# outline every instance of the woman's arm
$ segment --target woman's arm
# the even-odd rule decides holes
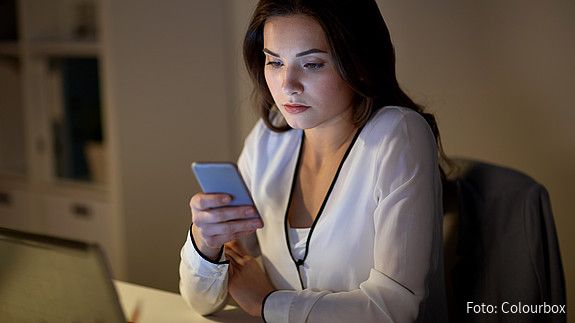
[[[207,315],[216,312],[225,306],[228,293],[228,284],[229,262],[224,253],[216,262],[200,254],[189,232],[187,239],[181,251],[180,274],[180,281],[179,288],[182,296],[190,306],[194,308],[200,315]],[[256,235],[252,234],[241,238],[235,243],[241,243],[243,248],[251,255],[257,256],[259,252]]]
[[[179,289],[182,296],[188,304],[196,310],[200,315],[207,315],[217,311],[225,305],[225,301],[227,297],[227,281],[228,263],[222,255],[218,261],[213,261],[203,257],[196,248],[191,237],[191,232],[189,232],[185,243],[181,251],[181,260],[179,269],[180,277]]]
[[[192,227],[188,233],[186,241],[181,251],[180,274],[180,293],[189,305],[202,315],[207,315],[217,311],[225,305],[228,293],[228,274],[229,266],[222,248],[220,257],[218,258],[202,254],[194,237],[196,233],[192,234]],[[249,188],[251,183],[250,161],[252,157],[253,143],[254,133],[256,129],[262,129],[261,121],[259,126],[254,127],[254,131],[246,138],[246,143],[238,161],[238,166],[241,173]],[[244,248],[251,256],[255,257],[259,255],[259,247],[255,233],[252,233],[238,238]],[[199,224],[195,221],[194,228]],[[207,227],[205,233],[210,230]],[[194,208],[191,204],[193,213]],[[215,231],[211,233],[220,233]],[[196,208],[200,208],[196,204]]]

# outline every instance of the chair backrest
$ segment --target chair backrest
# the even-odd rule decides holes
[[[454,159],[455,169],[444,185],[444,255],[446,287],[451,322],[566,322],[566,313],[553,314],[545,312],[562,312],[566,303],[564,276],[555,228],[547,190],[528,176],[512,169],[472,160]],[[541,313],[512,313],[527,309],[524,305]]]

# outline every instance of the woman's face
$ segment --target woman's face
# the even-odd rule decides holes
[[[299,129],[322,128],[336,126],[346,123],[351,123],[353,91],[341,77],[337,71],[322,27],[313,18],[303,15],[291,15],[293,16],[272,17],[267,20],[264,27],[264,52],[266,57],[265,72],[266,81],[275,103],[290,126]]]

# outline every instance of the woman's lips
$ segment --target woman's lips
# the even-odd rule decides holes
[[[297,114],[303,112],[309,108],[309,106],[302,105],[298,104],[284,104],[283,106],[286,112],[292,114]]]

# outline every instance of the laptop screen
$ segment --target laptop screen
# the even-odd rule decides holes
[[[122,322],[126,322],[103,255],[99,247],[95,245],[9,230],[0,228],[0,322]]]

